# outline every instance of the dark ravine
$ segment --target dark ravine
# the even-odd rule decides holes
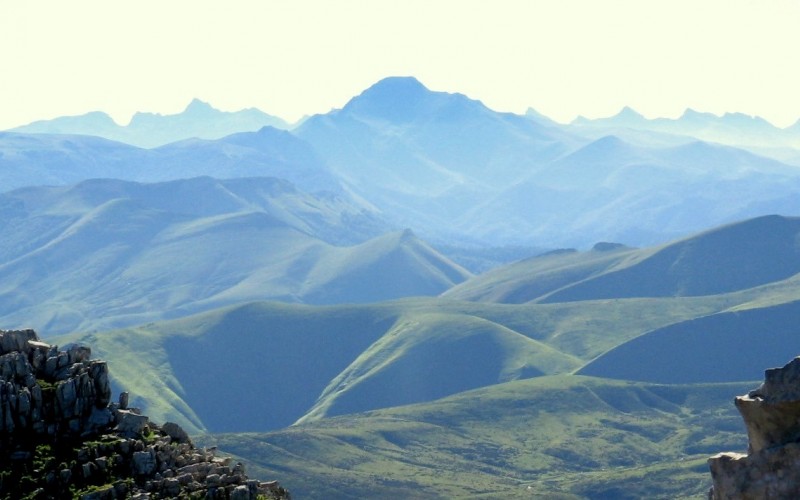
[[[747,454],[729,452],[717,454],[708,460],[714,485],[708,494],[711,500],[734,499],[787,498],[800,498],[800,356],[782,367],[765,370],[765,381],[757,388],[735,399],[735,404],[742,416],[746,425],[749,443]]]
[[[290,494],[276,482],[264,482],[248,479],[241,463],[233,463],[230,458],[215,457],[214,450],[195,447],[186,433],[175,423],[155,424],[135,408],[128,408],[128,393],[121,393],[118,402],[112,402],[106,361],[92,360],[90,347],[73,344],[62,350],[41,341],[33,330],[0,331],[0,498],[73,498],[96,499],[132,498],[288,499]]]

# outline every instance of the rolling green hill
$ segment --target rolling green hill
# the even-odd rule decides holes
[[[125,391],[157,421],[175,420],[192,432],[214,435],[201,438],[245,459],[252,469],[278,477],[301,496],[346,498],[381,496],[423,498],[481,497],[600,498],[700,498],[709,486],[705,459],[718,450],[743,449],[746,437],[731,400],[754,384],[764,368],[785,362],[800,350],[795,318],[800,314],[800,284],[793,244],[799,220],[774,216],[737,223],[656,248],[640,250],[605,243],[586,253],[561,251],[522,262],[475,279],[482,302],[451,299],[455,293],[364,304],[320,306],[267,302],[229,305],[180,318],[94,334],[71,334],[52,341],[89,343],[110,365],[115,388]],[[438,280],[454,276],[431,249],[405,231],[350,247],[361,263],[391,276],[394,268],[372,258],[381,254],[401,259],[405,270],[419,265]],[[325,255],[304,267],[306,283],[337,283],[325,278],[349,267],[347,257]],[[237,221],[232,230],[239,235],[254,227],[286,228],[286,224],[263,215],[216,216],[219,226],[197,225],[201,231],[228,228],[227,217]],[[515,305],[491,301],[528,293],[536,294],[533,300]],[[614,281],[624,288],[609,298],[601,292]],[[569,292],[577,295],[572,300],[555,301]],[[117,209],[110,203],[96,217]],[[644,290],[653,296],[634,296]]]
[[[549,303],[586,300],[643,297],[696,296],[729,293],[787,279],[800,272],[800,247],[796,244],[800,231],[800,218],[773,215],[746,220],[710,230],[660,246],[637,250],[613,246],[603,251],[596,249],[589,252],[549,254],[489,271],[446,292],[444,296],[456,299],[516,303],[533,301]]]
[[[264,431],[327,416],[437,399],[466,390],[534,376],[571,373],[598,356],[646,332],[728,309],[752,300],[750,294],[696,298],[636,299],[524,305],[484,304],[424,298],[361,305],[311,306],[262,302],[226,307],[178,319],[96,334],[74,334],[53,339],[57,342],[86,342],[114,367],[111,374],[118,389],[130,391],[134,400],[158,420],[175,420],[193,431]],[[226,408],[208,402],[223,394],[232,401]]]
[[[685,321],[654,330],[614,348],[582,368],[578,373],[609,378],[668,383],[726,382],[758,379],[763,369],[773,366],[783,357],[800,354],[800,326],[796,321],[800,314],[799,301],[769,307],[749,308],[722,312]]]
[[[321,420],[266,434],[233,434],[212,436],[206,440],[246,460],[249,470],[278,477],[294,494],[309,498],[615,498],[703,498],[711,484],[705,459],[719,449],[743,449],[747,446],[744,427],[732,404],[733,396],[749,389],[748,384],[686,385],[663,385],[625,382],[575,376],[551,376],[496,385],[428,403]]]

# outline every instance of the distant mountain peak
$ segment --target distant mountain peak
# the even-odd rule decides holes
[[[426,103],[437,94],[446,95],[450,94],[432,92],[414,77],[388,77],[379,81],[348,102],[342,111],[346,113],[385,119],[392,121],[409,121],[414,119],[420,109],[425,107]]]
[[[187,106],[183,112],[183,114],[192,115],[201,114],[207,114],[210,112],[220,112],[208,103],[201,100],[195,97]]]
[[[539,112],[535,109],[533,107],[529,107],[526,111],[524,116],[529,119],[535,122],[546,125],[557,125],[559,124],[547,116]]]
[[[396,92],[400,91],[411,92],[424,92],[428,90],[418,79],[412,76],[390,76],[380,80],[367,89],[365,92],[386,91]]]
[[[580,115],[571,123],[574,125],[607,125],[627,127],[635,127],[649,121],[649,120],[629,106],[624,106],[618,113],[613,116],[593,119]]]
[[[629,106],[625,106],[615,115],[615,119],[616,118],[632,119],[630,118],[638,119],[645,119],[644,116],[639,113]]]
[[[685,120],[683,121],[710,119],[716,118],[716,115],[706,112],[700,112],[695,110],[691,108],[687,108],[678,120]]]

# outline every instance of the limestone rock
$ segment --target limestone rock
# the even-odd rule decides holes
[[[213,450],[196,449],[185,431],[178,424],[170,423],[159,426],[135,409],[127,407],[128,397],[126,392],[112,404],[108,366],[104,361],[92,359],[89,346],[71,345],[62,350],[40,341],[33,330],[0,331],[0,469],[4,474],[0,481],[0,498],[71,498],[76,495],[86,499],[127,498],[194,498],[289,499],[288,493],[275,482],[264,483],[248,479],[241,464],[230,467],[231,459],[215,457]],[[32,482],[31,474],[39,474]]]
[[[167,422],[162,425],[161,430],[171,438],[173,442],[182,443],[192,443],[188,435],[178,424],[171,422]]]
[[[734,402],[745,422],[749,439],[748,454],[732,453],[721,453],[709,459],[713,483],[709,498],[717,499],[800,498],[800,418],[800,356],[781,368],[766,370],[764,383],[746,395],[737,397]]]

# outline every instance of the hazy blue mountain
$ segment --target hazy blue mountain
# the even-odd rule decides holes
[[[627,108],[607,124],[562,126],[537,115],[524,116],[495,112],[464,95],[430,91],[416,79],[395,77],[382,80],[349,101],[343,108],[307,119],[291,133],[268,127],[212,140],[188,139],[148,150],[85,136],[0,133],[0,184],[5,190],[27,185],[68,184],[88,178],[106,177],[148,182],[207,175],[219,178],[266,176],[284,178],[307,192],[331,191],[377,211],[396,228],[408,227],[438,247],[588,247],[596,241],[618,241],[635,247],[661,243],[713,226],[770,213],[800,214],[800,168],[741,149],[694,140],[679,131],[660,132],[642,128],[654,122]],[[699,129],[722,123],[734,129],[770,130],[763,122],[740,115],[715,116],[688,111],[680,121]],[[217,112],[197,101],[178,117],[203,121],[202,117]],[[795,163],[797,155],[791,149],[760,148],[767,153]],[[140,114],[133,123],[147,124],[166,123],[165,119]],[[607,130],[619,131],[621,135],[597,135]]]
[[[123,134],[124,127],[119,126],[109,115],[100,111],[94,111],[82,115],[57,117],[49,120],[36,121],[29,124],[13,128],[8,131],[23,133],[57,134],[64,135],[86,135],[106,138],[106,139],[118,141]]]
[[[78,116],[61,117],[50,120],[37,121],[30,124],[10,129],[15,132],[72,135],[87,135],[96,136],[141,147],[150,148],[189,138],[216,139],[238,132],[255,131],[267,126],[288,130],[289,125],[281,119],[267,114],[254,108],[250,108],[235,112],[222,112],[206,103],[194,98],[181,114],[165,115],[150,113],[136,113],[128,125],[122,126],[113,121],[109,116],[101,112],[93,112]]]
[[[430,91],[415,79],[395,77],[382,80],[351,100],[343,109],[309,118],[294,132],[314,146],[349,187],[402,223],[419,229],[425,234],[439,232],[457,233],[455,226],[460,214],[488,195],[509,185],[567,151],[581,141],[557,128],[544,126],[521,116],[494,112],[483,105],[462,95]]]
[[[0,133],[0,184],[2,191],[26,186],[49,185],[67,185],[93,178],[111,178],[144,182],[164,181],[205,175],[220,178],[271,176],[286,179],[305,191],[329,191],[341,194],[342,190],[338,181],[310,145],[287,132],[265,127],[257,131],[238,133],[216,140],[191,139],[171,144],[155,149],[144,149],[95,137],[71,135]]]
[[[696,141],[674,130],[654,131],[644,128],[650,122],[628,107],[606,125],[625,132],[630,141],[612,135],[590,140],[579,137],[581,130],[597,133],[601,126],[561,126],[534,113],[526,117],[495,112],[462,95],[430,91],[414,78],[390,78],[382,80],[351,100],[343,109],[310,118],[294,132],[311,143],[350,190],[380,209],[397,224],[410,227],[439,244],[525,245],[586,247],[595,241],[618,241],[637,246],[659,243],[714,225],[774,212],[797,213],[800,176],[798,168],[740,149]],[[705,125],[711,118],[690,111],[681,122]],[[740,115],[723,117],[731,128],[750,123]]]
[[[152,151],[157,155],[152,162],[148,180],[162,180],[191,177],[199,175],[209,175],[219,178],[249,177],[267,175],[288,180],[302,189],[310,192],[326,190],[340,192],[339,182],[329,169],[324,161],[309,144],[286,131],[267,126],[255,132],[244,132],[230,135],[217,140],[190,139],[166,145]],[[158,178],[159,172],[162,168],[169,177]]]
[[[89,178],[106,177],[140,178],[154,154],[147,150],[97,137],[69,135],[29,134],[0,132],[0,190],[4,191],[31,185],[61,185],[75,183]]]
[[[591,119],[580,117],[572,122],[576,132],[588,129],[606,129],[610,132],[616,129],[636,129],[676,135],[687,136],[706,141],[738,146],[785,147],[800,148],[800,130],[796,127],[778,128],[762,118],[738,113],[726,113],[720,116],[704,112],[699,112],[689,108],[677,119],[662,118],[648,119],[626,106],[616,115],[607,118]]]
[[[556,302],[637,297],[665,297],[711,295],[738,291],[788,279],[800,272],[800,249],[795,245],[800,233],[800,217],[765,216],[717,228],[660,246],[641,249],[633,249],[620,246],[605,246],[586,252],[552,253],[491,270],[445,292],[444,296],[455,299],[513,303],[533,301],[552,303]]]
[[[477,204],[463,214],[457,226],[464,232],[486,239],[494,237],[519,238],[518,244],[525,240],[547,242],[552,246],[570,246],[585,247],[596,241],[617,241],[637,246],[655,244],[712,226],[765,214],[781,212],[791,214],[799,212],[800,172],[797,168],[735,148],[699,142],[656,148],[633,145],[614,136],[607,136],[555,161],[511,187]]]
[[[287,182],[269,177],[219,181],[207,177],[156,184],[142,184],[113,180],[90,180],[72,187],[26,188],[0,195],[0,227],[5,235],[0,245],[0,315],[5,325],[28,325],[54,333],[133,324],[165,317],[174,317],[233,303],[270,298],[283,301],[324,303],[367,302],[413,295],[436,295],[471,275],[408,232],[374,238],[388,228],[376,215],[334,196],[317,197],[300,192]]]

